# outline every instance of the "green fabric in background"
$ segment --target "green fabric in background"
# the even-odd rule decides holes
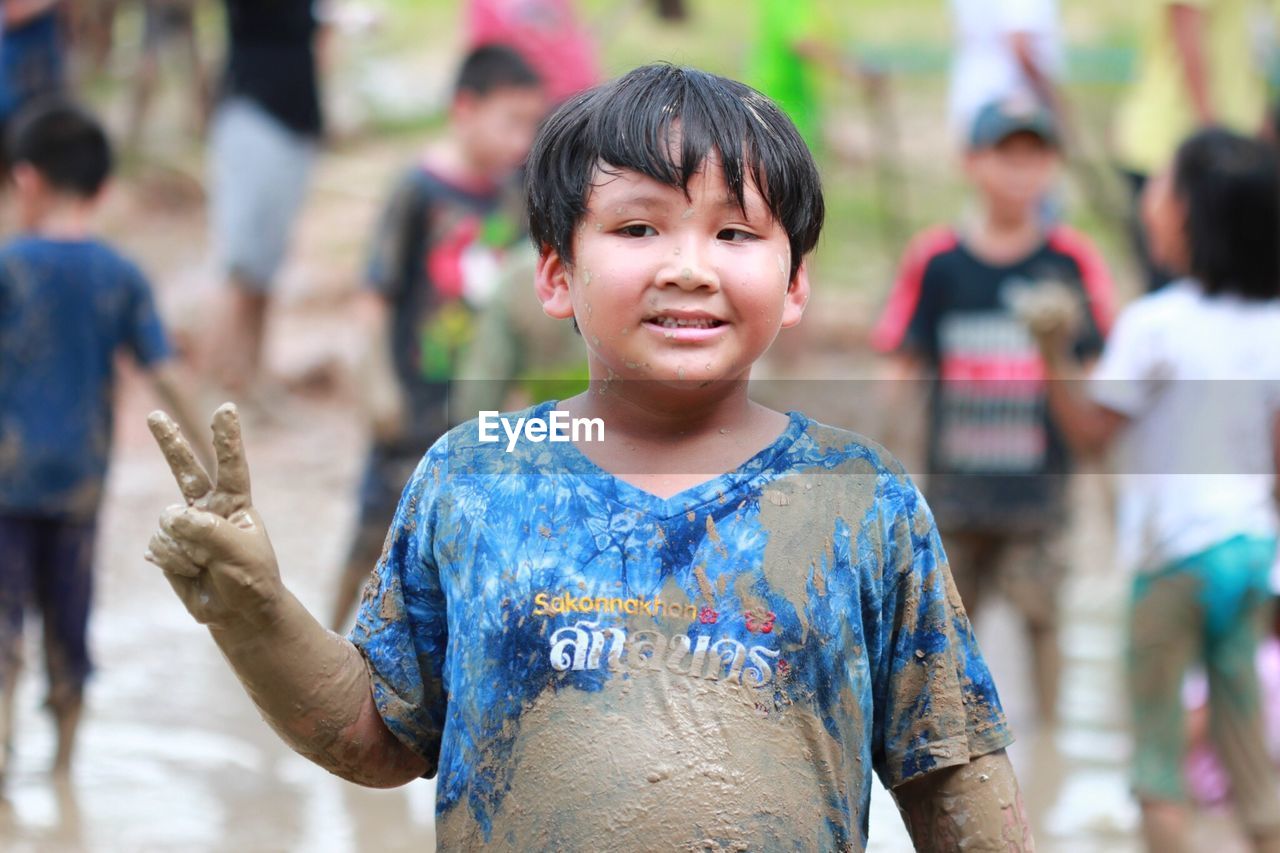
[[[812,66],[795,52],[795,45],[799,42],[818,39],[817,17],[813,0],[759,0],[758,28],[748,62],[747,81],[775,101],[791,118],[811,148],[816,148],[821,140],[821,120],[819,102]]]

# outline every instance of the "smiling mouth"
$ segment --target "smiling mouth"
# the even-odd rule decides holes
[[[679,318],[668,316],[650,317],[646,322],[656,325],[662,328],[675,329],[685,328],[702,329],[711,329],[724,325],[723,321],[711,317],[689,318]]]

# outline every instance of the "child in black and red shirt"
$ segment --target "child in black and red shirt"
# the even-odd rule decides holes
[[[1070,289],[1088,306],[1075,347],[1085,359],[1098,354],[1112,313],[1112,283],[1099,254],[1085,237],[1061,225],[1045,225],[1041,204],[1059,168],[1058,132],[1051,114],[1035,104],[1007,100],[986,105],[975,118],[965,159],[966,172],[977,192],[977,214],[966,227],[935,227],[916,237],[908,250],[872,343],[901,361],[900,376],[927,373],[933,378],[928,435],[928,498],[939,524],[962,599],[972,614],[993,586],[999,587],[1023,613],[1031,640],[1038,708],[1046,721],[1054,716],[1058,682],[1057,592],[1065,568],[1060,535],[1065,525],[1065,478],[1071,460],[1047,415],[1043,367],[1035,342],[1016,318],[1014,308],[1021,294],[1049,281]]]

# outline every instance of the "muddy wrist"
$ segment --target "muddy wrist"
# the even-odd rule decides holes
[[[292,593],[276,578],[254,586],[259,588],[255,601],[244,606],[228,610],[226,614],[207,622],[206,626],[221,646],[224,641],[237,644],[256,641],[271,637],[285,629],[289,616],[289,600],[293,598]]]

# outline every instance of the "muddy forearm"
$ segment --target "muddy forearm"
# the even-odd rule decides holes
[[[400,743],[386,728],[374,705],[370,678],[361,654],[348,640],[323,628],[290,592],[282,592],[278,616],[264,627],[210,625],[210,632],[266,721],[293,750],[338,776],[369,787],[392,787],[422,776],[427,770],[425,762]]]
[[[1018,784],[1005,752],[1001,751],[977,758],[965,765],[936,771],[895,789],[894,795],[917,850],[945,853],[952,851],[1034,851],[1034,842]]]

